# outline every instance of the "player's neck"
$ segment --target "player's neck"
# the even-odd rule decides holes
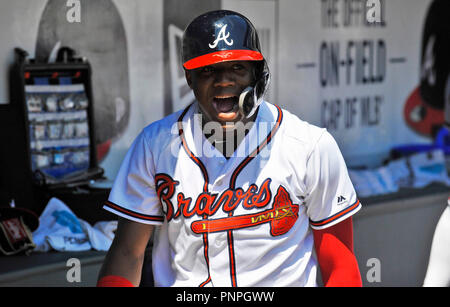
[[[233,128],[223,129],[220,131],[210,131],[203,128],[203,132],[206,138],[218,151],[222,153],[225,158],[230,158],[244,139],[247,134],[253,126],[255,120],[257,115],[257,111],[251,118],[247,120],[245,124],[241,122],[235,125]],[[206,123],[203,119],[202,123],[202,127],[205,128]]]
[[[223,132],[221,139],[217,139],[213,140],[213,146],[222,153],[225,158],[230,158],[244,139],[246,134],[248,133],[248,129],[235,129],[235,130]]]

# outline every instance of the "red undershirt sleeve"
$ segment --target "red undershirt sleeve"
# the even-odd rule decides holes
[[[362,281],[357,261],[353,251],[353,233],[352,218],[350,217],[328,228],[317,230],[313,229],[314,242],[317,256],[322,275],[322,279],[325,287],[362,287]]]

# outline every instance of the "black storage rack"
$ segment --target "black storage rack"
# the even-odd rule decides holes
[[[59,191],[73,189],[103,177],[104,170],[98,165],[95,139],[93,101],[91,78],[91,66],[85,58],[75,57],[75,51],[67,47],[59,49],[56,61],[52,63],[42,63],[28,58],[27,52],[19,48],[15,48],[15,60],[10,72],[10,104],[0,106],[0,137],[2,141],[1,159],[0,199],[14,199],[16,205],[32,209],[40,195],[50,195]]]

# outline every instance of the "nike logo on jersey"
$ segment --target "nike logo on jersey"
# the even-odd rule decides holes
[[[294,224],[298,217],[299,205],[293,204],[289,195],[284,187],[279,186],[271,208],[260,212],[237,216],[233,215],[225,218],[210,219],[219,209],[228,214],[232,213],[238,206],[248,209],[263,208],[269,205],[272,200],[272,195],[270,187],[271,182],[270,178],[266,179],[259,187],[255,184],[250,185],[247,190],[239,188],[233,190],[228,189],[220,194],[213,194],[206,192],[201,193],[194,199],[190,197],[186,197],[183,192],[179,192],[176,196],[176,207],[173,203],[172,200],[179,182],[172,179],[168,174],[159,174],[155,175],[156,190],[168,222],[181,216],[188,218],[197,216],[203,220],[194,221],[191,225],[191,230],[195,233],[199,234],[213,232],[226,231],[251,227],[266,223],[270,224],[272,236],[278,236],[284,234],[289,231]]]

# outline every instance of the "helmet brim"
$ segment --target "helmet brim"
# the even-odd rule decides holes
[[[203,55],[192,59],[185,62],[183,66],[186,70],[190,70],[223,62],[232,61],[260,61],[264,59],[262,54],[260,52],[252,50],[223,50]]]

